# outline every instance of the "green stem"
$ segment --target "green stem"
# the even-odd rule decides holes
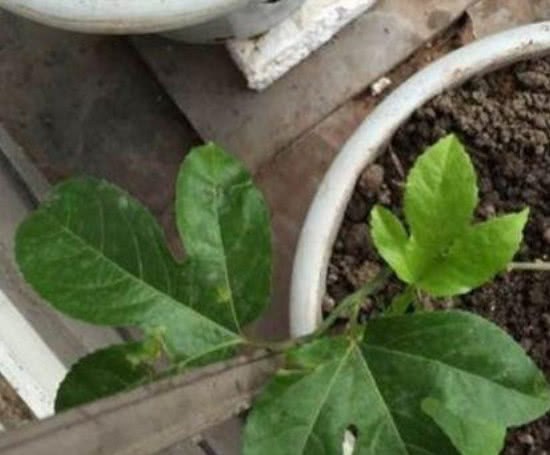
[[[404,291],[393,298],[391,303],[388,307],[384,312],[384,316],[395,316],[405,314],[408,309],[412,303],[416,301],[416,288],[412,285],[408,285]]]
[[[325,320],[323,320],[317,330],[311,334],[295,339],[274,342],[248,339],[246,343],[254,347],[262,349],[266,349],[272,352],[284,352],[295,347],[308,342],[322,335],[331,328],[338,318],[344,314],[352,310],[355,315],[358,313],[360,306],[366,297],[374,294],[380,290],[386,282],[391,273],[388,269],[384,269],[371,281],[346,298],[337,306],[333,310]]]
[[[391,274],[391,272],[387,269],[383,269],[373,280],[369,282],[352,294],[347,297],[337,306],[336,306],[328,316],[321,324],[312,336],[312,338],[319,337],[332,327],[338,318],[347,312],[352,309],[358,309],[365,299],[367,297],[376,293],[384,286]]]
[[[543,271],[550,272],[550,262],[537,261],[535,262],[513,262],[508,265],[508,271]]]

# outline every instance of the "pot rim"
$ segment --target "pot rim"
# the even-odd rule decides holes
[[[377,158],[391,139],[396,131],[410,116],[413,112],[437,95],[466,81],[471,78],[523,60],[543,55],[550,52],[550,21],[519,27],[487,37],[456,50],[439,59],[407,80],[382,102],[363,122],[340,151],[322,180],[309,210],[301,232],[295,256],[292,274],[290,306],[290,329],[292,336],[299,337],[313,332],[322,318],[321,305],[326,289],[326,276],[333,245],[357,180],[366,166]]]
[[[234,10],[247,5],[250,0],[0,0],[0,7],[37,22],[54,27],[68,30],[93,33],[127,34],[163,32],[182,28],[203,23],[211,19],[225,15]]]

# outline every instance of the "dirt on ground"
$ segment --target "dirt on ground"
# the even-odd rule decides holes
[[[471,81],[462,87],[438,96],[415,114],[396,134],[388,149],[378,162],[366,169],[358,182],[336,242],[328,273],[325,311],[329,311],[341,299],[373,277],[383,263],[374,250],[367,231],[368,214],[376,202],[385,205],[400,214],[405,177],[417,156],[429,145],[448,133],[456,133],[466,145],[476,168],[480,190],[480,204],[476,214],[480,221],[497,214],[517,211],[529,205],[531,212],[523,246],[515,259],[529,261],[540,259],[549,260],[550,253],[550,59],[541,59],[519,64]],[[444,305],[467,309],[490,319],[508,331],[525,349],[550,379],[550,275],[542,273],[514,272],[500,276],[491,283],[465,296],[448,301]],[[522,428],[510,431],[504,455],[550,455],[550,416]],[[388,296],[399,291],[399,283],[389,284]],[[375,308],[375,302],[365,302],[365,316]]]
[[[31,412],[21,400],[17,394],[2,376],[0,376],[0,422],[7,430],[16,428],[29,422],[34,418]]]

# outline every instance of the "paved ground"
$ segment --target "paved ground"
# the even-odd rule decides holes
[[[159,217],[169,217],[172,183],[179,163],[189,147],[197,142],[198,138],[183,116],[167,96],[125,38],[88,36],[49,29],[0,11],[0,121],[24,148],[52,182],[76,173],[85,173],[106,178],[119,184],[141,198]]]
[[[513,25],[549,17],[550,1],[483,0],[454,26],[437,39],[432,39],[435,33],[447,28],[471,2],[435,2],[452,9],[452,14],[434,16],[419,14],[411,3],[421,0],[406,0],[415,22],[394,22],[390,35],[409,43],[398,48],[389,38],[378,53],[402,52],[401,56],[380,70],[366,68],[369,56],[353,53],[341,63],[360,70],[352,81],[349,71],[332,73],[316,88],[312,76],[323,69],[322,62],[334,62],[346,46],[358,46],[348,35],[366,33],[360,27],[367,19],[358,22],[326,48],[292,73],[268,94],[256,96],[242,90],[244,84],[221,48],[199,48],[172,44],[158,38],[141,38],[132,43],[123,38],[86,36],[51,30],[0,11],[0,121],[24,148],[51,182],[76,173],[86,173],[106,178],[126,188],[149,206],[175,241],[172,206],[174,176],[187,149],[202,140],[187,120],[187,114],[205,139],[218,138],[231,144],[246,144],[237,148],[251,167],[271,206],[275,236],[276,264],[274,307],[258,329],[266,335],[280,336],[286,333],[288,286],[294,248],[304,215],[322,175],[341,146],[356,127],[382,98],[367,89],[373,79],[389,70],[429,39],[429,44],[388,74],[393,88],[416,70],[444,53],[473,39]],[[224,67],[210,66],[239,86],[239,90],[209,80],[200,85],[200,72],[187,79],[187,73],[199,58],[216,65],[223,61]],[[380,0],[377,25],[389,20],[386,8],[399,5],[401,0]],[[345,83],[332,93],[330,82],[339,83],[339,77],[345,78]],[[284,107],[291,94],[292,116]],[[304,97],[300,87],[305,87],[310,98]],[[0,381],[0,394],[7,394]],[[253,104],[261,98],[260,110]],[[252,141],[250,134],[260,132]],[[246,110],[235,110],[245,104]],[[0,422],[7,422],[1,413]]]

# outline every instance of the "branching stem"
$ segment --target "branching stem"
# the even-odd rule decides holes
[[[383,269],[373,280],[369,282],[352,294],[347,297],[336,307],[333,310],[326,319],[324,319],[318,329],[314,332],[313,336],[314,338],[322,335],[331,328],[338,318],[344,314],[351,312],[356,315],[356,310],[363,302],[365,298],[378,292],[385,284],[391,275],[391,271],[388,269]]]
[[[292,348],[308,342],[319,337],[325,333],[333,326],[337,319],[346,314],[351,314],[356,315],[365,298],[378,292],[384,285],[391,274],[391,270],[383,269],[374,279],[343,300],[339,305],[335,307],[326,319],[324,319],[316,331],[308,335],[296,339],[280,341],[247,340],[249,344],[257,348],[266,349],[273,352],[285,352]]]

